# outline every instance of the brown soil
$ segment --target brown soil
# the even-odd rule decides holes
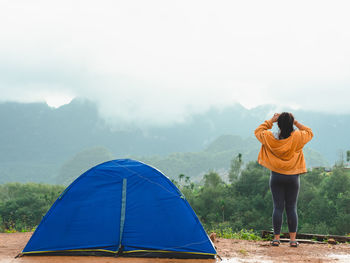
[[[215,242],[218,254],[223,258],[234,259],[236,260],[229,260],[226,262],[350,262],[350,244],[344,244],[333,245],[325,244],[300,244],[298,248],[293,248],[289,247],[289,243],[283,243],[278,247],[272,247],[268,241],[249,241],[243,240],[219,239]]]
[[[317,244],[302,244],[297,248],[290,248],[287,243],[283,243],[278,247],[271,247],[267,241],[251,241],[239,240],[217,239],[215,243],[218,254],[223,258],[223,263],[246,262],[338,262],[350,262],[350,244],[327,245]],[[192,263],[209,263],[220,262],[220,260],[188,260],[166,259],[145,259],[127,258],[95,257],[47,256],[26,256],[15,259],[14,257],[22,250],[29,239],[32,233],[16,233],[10,234],[0,233],[0,263],[58,263],[62,262],[67,263],[83,263],[87,262],[108,263],[152,263],[173,263],[177,262]]]

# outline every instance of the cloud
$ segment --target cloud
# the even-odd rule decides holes
[[[347,1],[295,1],[291,3],[279,1],[100,1],[37,1],[25,2],[14,0],[0,6],[0,23],[7,26],[0,28],[0,88],[2,100],[34,101],[58,98],[83,97],[96,101],[102,114],[107,118],[118,117],[131,122],[166,124],[186,119],[190,114],[207,110],[210,106],[223,107],[238,102],[248,107],[271,103],[320,111],[345,112],[350,113],[347,100],[350,94],[350,34],[347,27],[350,23],[348,12],[350,5]]]

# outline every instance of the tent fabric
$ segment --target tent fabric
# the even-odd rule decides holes
[[[127,256],[144,256],[194,258],[213,258],[216,254],[215,248],[208,237],[196,215],[185,198],[175,185],[158,170],[141,162],[128,159],[120,159],[106,162],[96,166],[86,172],[76,179],[59,197],[44,217],[21,254],[39,254],[48,253],[69,254],[91,252]]]

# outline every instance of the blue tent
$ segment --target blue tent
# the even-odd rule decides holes
[[[128,159],[108,161],[96,166],[84,173],[71,184],[59,197],[44,217],[22,252],[23,255],[37,255],[41,254],[58,255],[99,255],[184,258],[215,258],[216,252],[212,244],[196,215],[182,194],[172,182],[158,170],[143,163]]]

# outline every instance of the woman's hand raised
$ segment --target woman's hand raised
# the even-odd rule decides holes
[[[278,118],[280,115],[280,113],[275,113],[271,119],[272,123],[277,122]]]

